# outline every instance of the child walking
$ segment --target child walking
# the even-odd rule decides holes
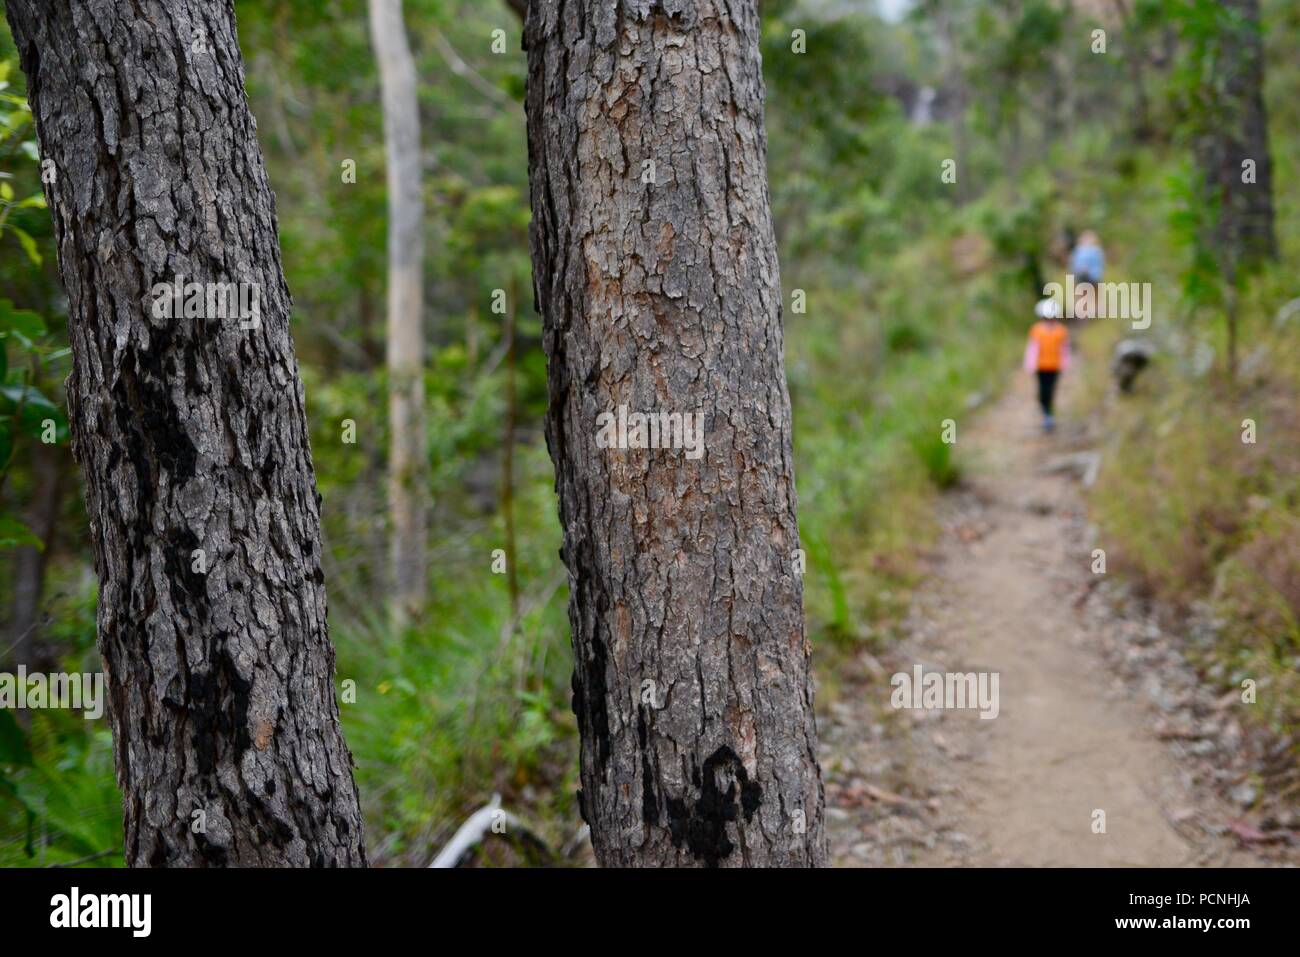
[[[1038,384],[1038,399],[1043,415],[1043,427],[1045,432],[1052,432],[1054,428],[1053,404],[1055,390],[1060,374],[1068,369],[1070,358],[1068,329],[1059,321],[1061,310],[1055,299],[1043,299],[1036,305],[1035,310],[1039,320],[1031,327],[1024,358],[1024,370],[1036,373]]]

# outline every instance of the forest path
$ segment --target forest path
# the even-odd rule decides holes
[[[1077,368],[1062,380],[1057,434],[1042,436],[1031,380],[1022,374],[992,406],[959,422],[958,442],[968,479],[943,505],[943,535],[932,557],[932,577],[919,588],[904,640],[877,659],[863,654],[858,687],[845,687],[823,724],[832,860],[841,865],[1171,866],[1216,863],[1251,864],[1223,825],[1233,815],[1208,795],[1194,793],[1193,776],[1156,736],[1158,720],[1137,682],[1123,680],[1101,656],[1101,632],[1134,626],[1083,611],[1093,581],[1089,532],[1078,476],[1050,468],[1087,445],[1087,428],[1071,418],[1071,399],[1079,376],[1106,372]],[[926,671],[998,673],[999,709],[994,719],[981,719],[978,710],[898,710],[890,707],[890,676],[920,666]],[[1095,832],[1098,811],[1105,813],[1105,833]]]

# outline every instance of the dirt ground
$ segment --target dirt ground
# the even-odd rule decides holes
[[[931,578],[919,588],[904,639],[877,658],[864,652],[851,663],[821,723],[832,861],[841,866],[1164,866],[1281,863],[1289,850],[1248,844],[1238,836],[1243,809],[1204,784],[1208,769],[1167,727],[1171,719],[1157,706],[1175,679],[1187,684],[1189,670],[1173,660],[1140,665],[1148,626],[1111,607],[1091,568],[1094,531],[1088,526],[1080,484],[1090,440],[1085,424],[1070,420],[1072,377],[1063,379],[1057,434],[1041,435],[1031,380],[1021,375],[1000,399],[958,421],[958,448],[968,477],[943,503],[943,536],[930,560]],[[921,664],[925,671],[998,673],[999,714],[989,721],[975,711],[894,709],[890,676]],[[1132,646],[1138,653],[1132,669],[1115,667]]]

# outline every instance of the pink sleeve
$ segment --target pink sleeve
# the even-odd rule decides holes
[[[1023,364],[1025,371],[1030,372],[1036,371],[1037,367],[1038,355],[1039,349],[1037,341],[1031,337],[1028,341],[1024,357]]]
[[[1068,338],[1062,343],[1061,371],[1064,372],[1069,369],[1071,361],[1071,352],[1070,343]]]

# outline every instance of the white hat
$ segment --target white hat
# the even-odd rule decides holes
[[[1059,303],[1055,299],[1049,298],[1040,300],[1036,305],[1035,310],[1036,315],[1040,318],[1049,319],[1055,319],[1060,317],[1061,311]]]

